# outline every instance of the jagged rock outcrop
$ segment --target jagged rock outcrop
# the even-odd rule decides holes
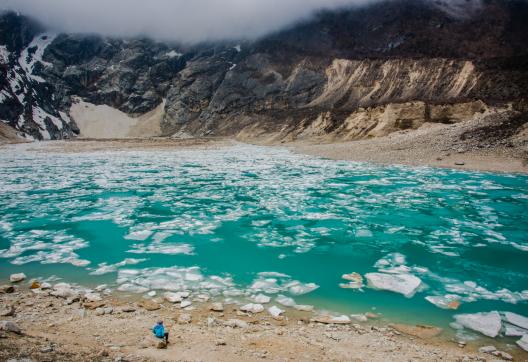
[[[159,125],[159,134],[184,136],[223,135],[246,137],[273,134],[282,139],[330,134],[337,138],[353,139],[384,135],[396,130],[417,128],[424,122],[455,122],[468,119],[490,106],[512,103],[514,108],[528,99],[528,22],[528,3],[518,0],[481,2],[476,0],[459,2],[399,0],[378,3],[363,8],[320,13],[311,20],[252,42],[230,42],[189,46],[158,42],[147,39],[115,39],[91,35],[51,34],[28,18],[12,13],[2,14],[0,20],[0,119],[28,138],[53,139],[73,137],[79,134],[78,124],[70,116],[75,96],[89,103],[113,107],[135,119],[154,111],[163,116]],[[119,133],[129,136],[142,136],[141,127],[134,131]]]

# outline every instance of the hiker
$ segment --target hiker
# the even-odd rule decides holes
[[[163,321],[158,321],[156,325],[152,328],[153,333],[157,338],[164,339],[166,343],[169,343],[168,336],[169,338],[169,333],[167,332],[165,332],[165,327],[164,329]]]

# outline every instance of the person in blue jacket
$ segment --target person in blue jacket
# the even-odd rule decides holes
[[[163,321],[158,321],[156,325],[152,328],[153,333],[157,338],[164,339],[166,343],[169,343],[168,336],[169,338],[169,333],[167,332],[165,332]]]

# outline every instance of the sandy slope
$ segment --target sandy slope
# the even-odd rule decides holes
[[[160,123],[163,117],[165,102],[163,102],[152,111],[138,117],[131,116],[119,110],[106,105],[96,105],[79,100],[72,104],[70,111],[71,116],[78,126],[80,130],[80,137],[89,138],[106,139],[123,138],[146,137],[152,137],[161,135]]]

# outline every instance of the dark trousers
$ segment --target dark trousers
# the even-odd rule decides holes
[[[170,333],[166,332],[164,334],[165,341],[168,343],[169,341],[168,339],[169,335],[169,334]]]

